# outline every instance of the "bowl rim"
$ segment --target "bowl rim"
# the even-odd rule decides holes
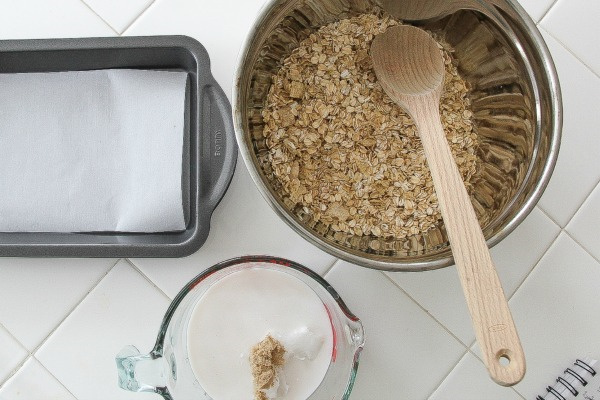
[[[453,265],[454,261],[452,256],[420,261],[402,261],[365,258],[350,252],[342,246],[337,246],[327,242],[298,222],[288,211],[283,208],[269,190],[262,178],[257,165],[252,161],[253,154],[246,144],[244,124],[242,117],[242,95],[241,82],[248,53],[263,23],[275,8],[285,5],[293,4],[296,0],[269,0],[263,5],[245,38],[239,53],[234,76],[232,95],[232,110],[235,134],[239,149],[239,153],[242,157],[251,177],[262,196],[281,219],[303,238],[318,248],[342,260],[361,266],[384,271],[420,271],[433,270]],[[522,206],[508,222],[494,235],[486,240],[488,247],[492,248],[507,236],[527,217],[537,204],[547,186],[556,164],[562,135],[563,115],[562,95],[556,68],[546,43],[530,16],[519,3],[513,0],[503,0],[507,5],[514,10],[523,25],[524,32],[529,36],[533,50],[540,56],[541,71],[548,83],[552,129],[549,139],[549,150],[538,181]]]

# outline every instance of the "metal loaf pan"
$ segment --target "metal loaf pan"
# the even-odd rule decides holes
[[[231,106],[223,91],[211,75],[208,53],[200,43],[186,36],[153,36],[149,37],[128,37],[0,41],[0,73],[76,71],[120,68],[137,69],[181,70],[188,72],[189,85],[186,108],[186,132],[184,140],[184,172],[182,189],[187,220],[186,230],[181,232],[147,233],[94,232],[88,233],[0,233],[0,256],[53,257],[179,257],[189,255],[200,248],[208,236],[212,213],[227,189],[233,174],[237,157],[237,152],[231,115]],[[1,193],[5,196],[11,193]]]

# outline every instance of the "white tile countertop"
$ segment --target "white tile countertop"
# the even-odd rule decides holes
[[[528,371],[523,381],[510,389],[493,384],[480,360],[455,267],[432,272],[391,274],[361,268],[338,260],[309,244],[282,222],[263,200],[250,178],[244,163],[240,159],[230,188],[214,214],[208,242],[194,255],[181,259],[0,259],[0,400],[26,399],[81,400],[161,399],[156,394],[126,392],[118,388],[114,357],[124,345],[133,344],[143,352],[151,350],[163,315],[172,298],[186,282],[212,264],[240,254],[267,254],[296,260],[323,275],[340,293],[352,311],[363,320],[367,337],[352,400],[442,399],[489,399],[535,399],[575,357],[600,358],[600,237],[597,226],[600,221],[600,98],[600,49],[598,45],[600,0],[521,0],[544,36],[556,63],[564,97],[564,128],[560,154],[554,175],[540,203],[525,221],[492,251],[527,356]],[[169,34],[187,34],[202,42],[211,56],[213,74],[226,93],[230,94],[238,49],[264,0],[0,0],[0,39]]]

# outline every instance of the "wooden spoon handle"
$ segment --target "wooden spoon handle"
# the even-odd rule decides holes
[[[510,386],[519,382],[525,374],[525,359],[518,335],[502,288],[482,232],[471,202],[445,136],[439,117],[439,104],[433,95],[417,107],[412,107],[412,116],[418,126],[427,161],[431,172],[442,215],[447,232],[478,342],[483,354],[484,361],[493,380],[502,386]]]

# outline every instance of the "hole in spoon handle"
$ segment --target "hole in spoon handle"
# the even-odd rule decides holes
[[[488,359],[488,370],[491,377],[495,382],[503,386],[513,386],[522,380],[524,376],[526,368],[525,365],[525,359],[520,345],[515,349],[513,350],[505,348],[499,350]]]

